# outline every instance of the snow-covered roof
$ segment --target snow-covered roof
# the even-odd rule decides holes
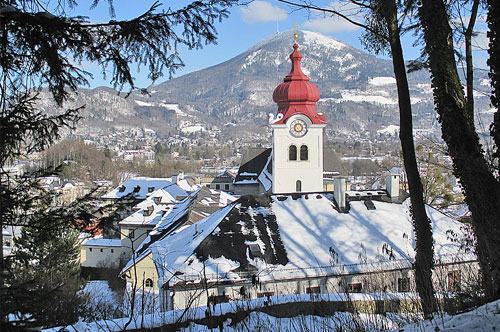
[[[93,246],[112,247],[120,247],[121,245],[121,240],[119,239],[113,239],[93,238],[89,238],[91,239],[87,239],[82,242],[82,246]]]
[[[378,270],[396,265],[410,265],[413,261],[415,240],[413,236],[412,222],[407,204],[400,204],[372,201],[375,209],[366,207],[363,201],[351,201],[349,213],[340,213],[328,197],[321,194],[290,194],[292,195],[244,196],[234,203],[203,219],[194,225],[186,226],[156,242],[151,248],[160,278],[167,282],[176,270],[195,279],[204,268],[206,274],[233,274],[239,270],[256,270],[261,280],[309,276],[328,273],[337,274],[341,270],[355,272]],[[442,261],[457,259],[461,252],[459,244],[449,239],[449,230],[459,235],[463,233],[464,225],[429,207],[427,211],[432,222],[435,254]]]
[[[170,184],[151,193],[148,198],[138,204],[134,207],[137,211],[131,215],[120,221],[119,225],[145,225],[154,226],[169,214],[171,213],[175,205],[188,196],[187,192],[175,184]]]
[[[192,223],[189,213],[194,212],[206,216],[235,201],[235,197],[225,192],[218,190],[210,189],[206,187],[202,187],[189,195],[181,201],[175,204],[166,206],[170,209],[155,221],[155,226],[146,239],[140,245],[136,252],[135,261],[139,261],[151,252],[151,246],[156,243],[159,239],[162,239],[181,228]],[[130,260],[123,269],[122,272],[127,270],[133,265],[133,260]]]
[[[114,199],[121,198],[128,195],[140,200],[145,199],[158,189],[167,187],[172,185],[173,183],[170,178],[160,178],[138,177],[134,177],[124,182],[102,197],[105,199]],[[174,198],[178,195],[185,195],[185,191],[192,191],[193,189],[184,178],[176,183],[177,193],[173,189],[169,191]]]

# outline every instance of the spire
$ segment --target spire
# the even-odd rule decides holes
[[[294,50],[290,56],[292,67],[290,73],[286,75],[282,83],[275,88],[273,95],[273,99],[278,105],[278,111],[280,120],[273,123],[282,124],[291,116],[298,113],[308,116],[314,124],[325,124],[326,120],[325,115],[316,113],[315,106],[320,97],[319,89],[313,83],[309,82],[309,77],[302,72],[301,67],[301,62],[302,56],[298,50],[299,46],[296,42],[293,46]],[[295,43],[298,37],[296,30],[294,36]]]

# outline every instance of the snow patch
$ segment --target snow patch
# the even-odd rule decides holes
[[[394,77],[375,77],[370,79],[369,79],[368,83],[371,85],[380,86],[387,85],[396,84],[396,81]]]

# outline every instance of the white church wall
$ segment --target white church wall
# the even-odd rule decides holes
[[[324,125],[311,125],[306,135],[299,138],[293,137],[289,132],[287,125],[272,125],[273,129],[273,193],[286,193],[297,192],[296,187],[296,182],[301,180],[301,192],[321,192],[323,189],[323,129]],[[300,160],[300,154],[299,152],[297,160],[289,160],[289,148],[292,144],[296,145],[299,151],[302,145],[308,146],[308,160]]]

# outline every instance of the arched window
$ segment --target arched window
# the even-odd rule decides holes
[[[308,147],[306,145],[302,145],[300,148],[300,160],[303,161],[307,161],[308,159]]]
[[[292,161],[296,161],[297,159],[297,147],[293,144],[289,146],[289,160]]]
[[[149,288],[153,287],[153,283],[152,279],[148,278],[147,280],[146,278],[145,285],[145,286]]]
[[[301,187],[301,182],[302,181],[298,180],[296,182],[296,190],[297,192],[301,192],[302,188]]]

